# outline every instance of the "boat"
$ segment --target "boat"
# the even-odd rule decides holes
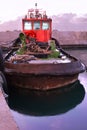
[[[17,39],[15,39],[10,48],[10,50],[5,56],[5,69],[4,71],[8,86],[17,88],[18,89],[22,89],[39,90],[44,91],[63,87],[66,85],[74,83],[78,78],[79,73],[81,73],[85,71],[85,67],[81,62],[81,61],[67,53],[62,49],[58,41],[54,38],[52,38],[52,19],[50,18],[46,15],[46,11],[43,11],[39,9],[37,9],[37,2],[35,5],[35,9],[29,9],[27,14],[22,20],[22,31]]]

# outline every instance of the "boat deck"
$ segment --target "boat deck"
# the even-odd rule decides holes
[[[65,63],[69,63],[73,61],[72,60],[68,58],[62,59],[59,58],[55,59],[47,59],[49,60],[45,59],[44,60],[42,59],[34,60],[28,61],[29,65],[30,63],[35,64],[50,64],[48,63],[53,64]]]

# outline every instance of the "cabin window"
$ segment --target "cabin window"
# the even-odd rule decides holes
[[[24,30],[32,30],[32,26],[31,22],[27,21],[25,21],[24,24]]]
[[[44,30],[48,30],[49,28],[49,23],[47,22],[43,22],[42,25],[42,29]]]
[[[34,22],[34,30],[39,30],[40,28],[40,22]]]

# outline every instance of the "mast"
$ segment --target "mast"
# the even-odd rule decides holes
[[[37,9],[37,3],[35,3],[35,9]]]

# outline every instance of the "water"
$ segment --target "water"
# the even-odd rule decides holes
[[[16,96],[14,93],[11,97],[11,99],[9,96],[8,102],[9,106],[11,109],[12,114],[20,130],[87,130],[87,122],[86,124],[87,118],[87,72],[84,72],[79,75],[78,81],[71,85],[67,88],[60,90],[56,90],[45,93],[41,92],[39,93],[31,92],[30,91],[29,96],[24,94],[22,96],[16,93]],[[84,54],[82,50],[81,50],[76,53],[76,50],[71,51],[70,49],[69,53],[72,53],[78,57],[80,56],[80,59],[86,64],[87,60],[86,62],[87,51],[84,51]]]
[[[71,49],[73,50],[69,49],[66,49],[66,51],[70,54],[74,56],[80,60],[87,66],[87,49],[83,48],[84,49],[78,49],[80,50],[74,49],[76,50]]]

